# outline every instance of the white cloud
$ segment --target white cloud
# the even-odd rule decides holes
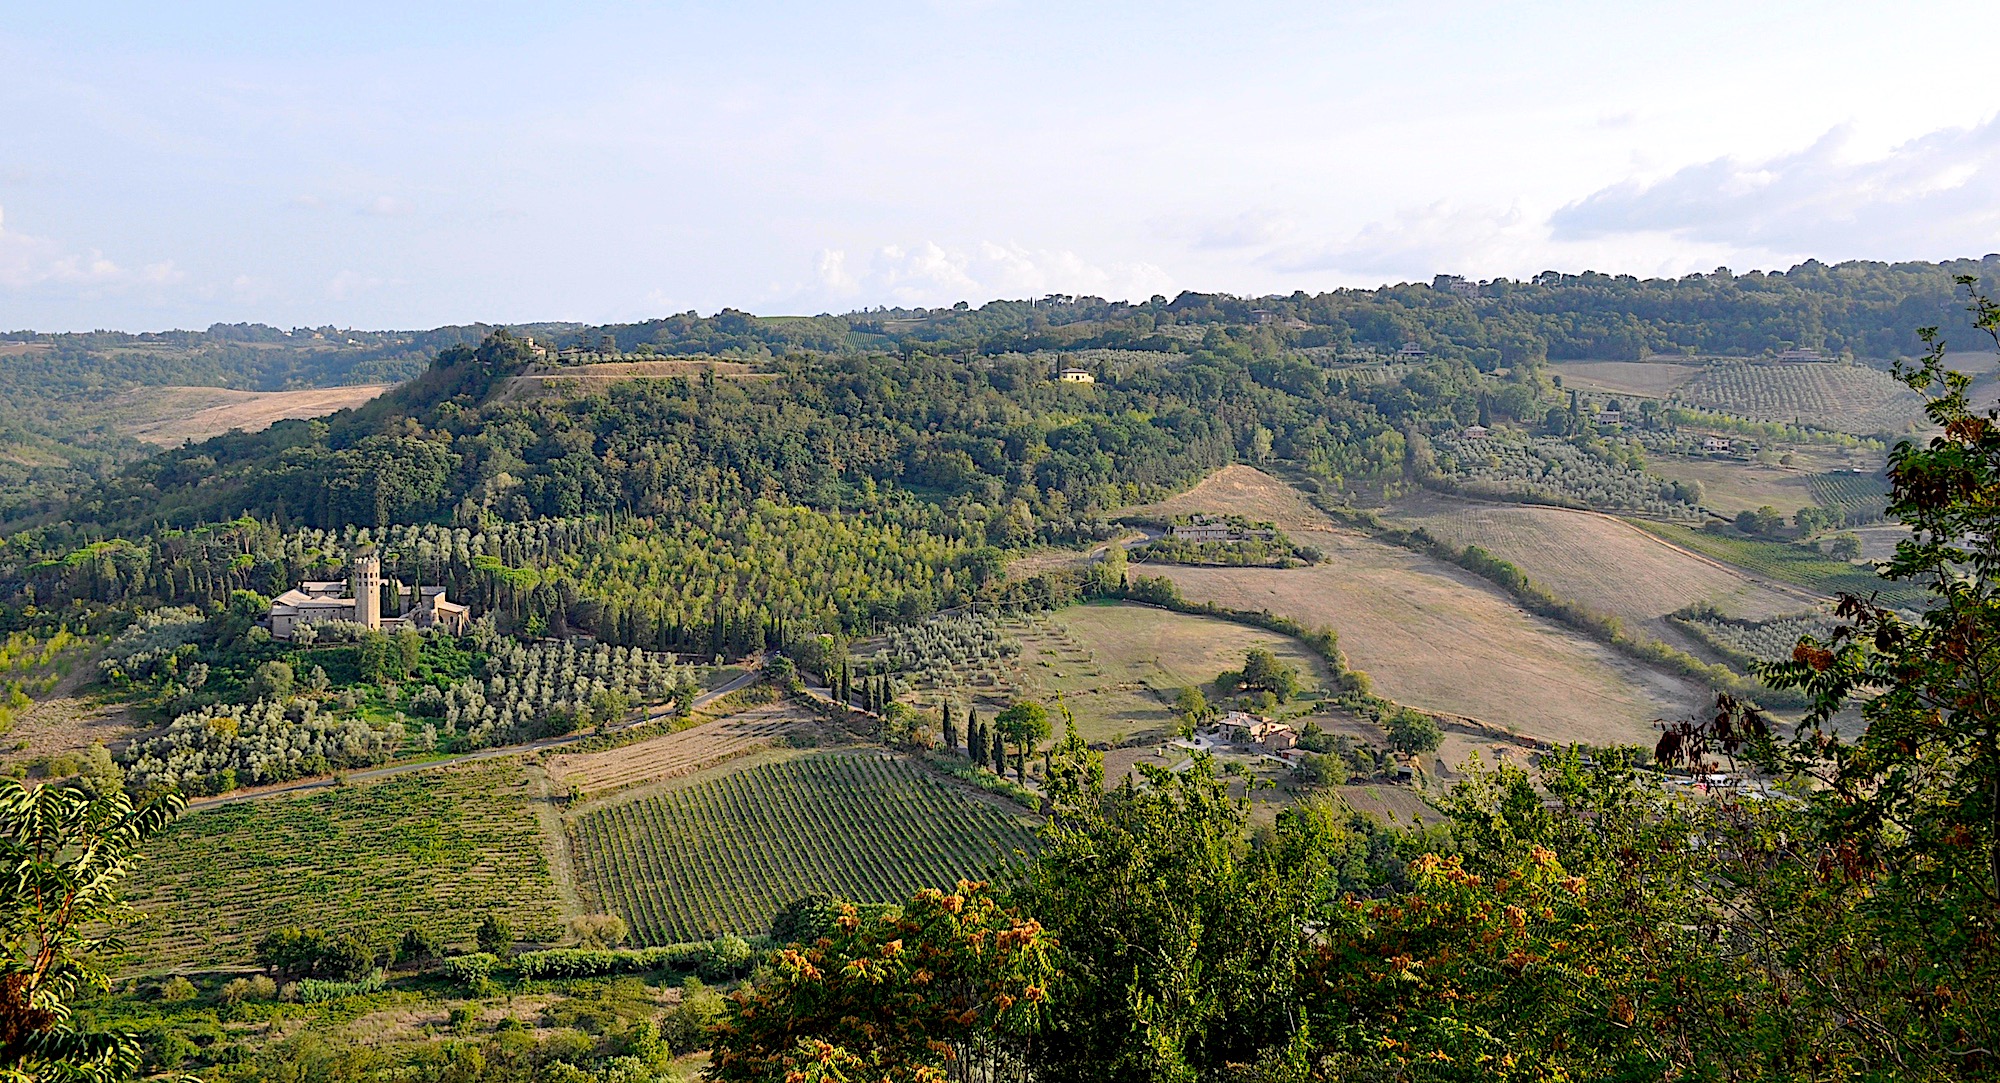
[[[376,197],[362,207],[362,213],[378,217],[400,217],[410,215],[414,210],[413,204],[407,200],[385,194]]]
[[[84,252],[70,251],[51,240],[7,230],[5,223],[4,208],[0,208],[0,286],[16,289],[24,289],[49,283],[94,286],[121,284],[135,279],[155,283],[172,278],[172,263],[150,266],[136,277],[95,249]]]
[[[841,249],[824,249],[816,258],[814,287],[795,291],[783,301],[798,307],[829,309],[854,305],[939,306],[963,300],[979,303],[996,298],[1040,297],[1051,293],[1104,296],[1111,298],[1141,298],[1173,289],[1173,279],[1159,267],[1147,262],[1096,264],[1069,250],[1046,250],[986,241],[966,247],[949,248],[927,240],[916,245],[885,245],[857,260]]]
[[[2000,117],[1970,127],[1939,130],[1907,141],[1876,157],[1858,156],[1850,128],[1835,128],[1802,150],[1761,161],[1721,158],[1688,166],[1652,183],[1631,181],[1607,187],[1557,210],[1549,219],[1556,240],[1587,240],[1646,233],[1826,258],[1862,255],[1913,258],[1979,254],[2000,247]]]
[[[1253,210],[1213,220],[1195,233],[1192,243],[1196,249],[1225,250],[1266,246],[1282,240],[1293,232],[1295,224],[1289,216],[1266,210]]]

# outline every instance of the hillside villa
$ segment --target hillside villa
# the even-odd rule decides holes
[[[273,599],[265,622],[274,638],[291,641],[301,626],[338,622],[355,623],[372,630],[393,632],[405,628],[423,630],[438,626],[454,634],[462,634],[470,623],[469,606],[448,600],[443,586],[406,588],[400,583],[393,583],[399,614],[385,616],[382,604],[383,586],[379,558],[371,553],[354,558],[354,578],[343,581],[307,581]]]

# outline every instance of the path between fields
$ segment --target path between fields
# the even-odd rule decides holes
[[[594,735],[588,731],[519,744],[492,748],[441,759],[400,764],[349,772],[344,777],[345,784],[372,781],[414,772],[537,752],[581,741]],[[321,776],[189,801],[188,808],[193,810],[336,786],[335,776]],[[698,709],[724,696],[747,687],[761,677],[761,668],[753,667],[726,684],[697,696],[691,708]],[[646,718],[608,731],[618,732],[649,724],[664,716],[666,711],[650,712]]]

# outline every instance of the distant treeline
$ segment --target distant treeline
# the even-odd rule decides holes
[[[640,323],[581,329],[564,337],[568,343],[677,354],[927,348],[935,352],[999,353],[1100,348],[1166,350],[1194,348],[1207,327],[1251,327],[1272,346],[1361,348],[1389,354],[1412,342],[1430,353],[1467,358],[1485,368],[1543,359],[1637,359],[1649,353],[1752,356],[1798,347],[1871,359],[1919,353],[1915,328],[1938,325],[1957,349],[1982,345],[1966,316],[1953,275],[1970,274],[1991,285],[2000,279],[2000,255],[1939,263],[1807,262],[1784,272],[1734,274],[1725,269],[1673,279],[1640,279],[1627,275],[1545,272],[1527,281],[1493,280],[1465,292],[1420,283],[1257,298],[1190,292],[1133,303],[1064,295],[945,308],[900,308],[813,317],[759,317],[729,308],[706,318],[692,312]]]

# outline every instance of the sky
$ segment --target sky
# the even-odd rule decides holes
[[[1003,0],[788,4],[233,2],[67,3],[9,4],[0,20],[0,329],[149,330],[227,322],[404,329],[470,322],[627,321],[726,307],[786,315],[1068,293],[1141,300],[1186,289],[1255,295],[1463,275],[1525,277],[1546,269],[1661,275],[1851,259],[1942,259],[2000,251],[2000,82],[1987,77],[2000,4],[1676,3],[1038,3]]]

